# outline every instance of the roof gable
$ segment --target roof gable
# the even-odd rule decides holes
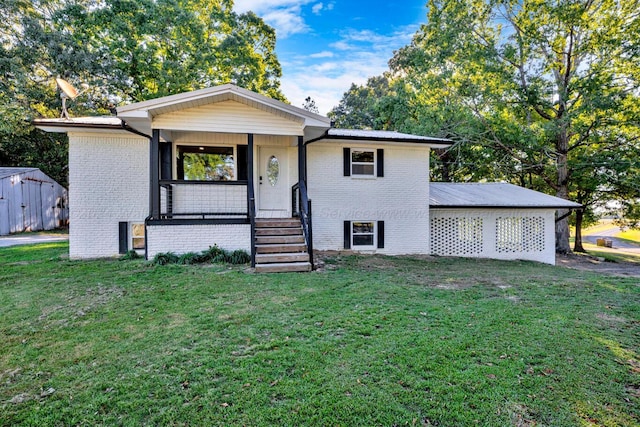
[[[330,122],[328,118],[245,89],[232,84],[223,85],[159,98],[123,106],[118,108],[118,116],[126,120],[133,119],[152,119],[156,116],[231,100],[274,115],[288,118],[293,121],[303,122],[307,126],[324,126],[329,127]]]
[[[153,129],[191,131],[211,131],[233,133],[244,133],[286,135],[304,135],[304,119],[285,112],[268,112],[261,108],[256,108],[234,100],[227,100],[168,112],[155,116],[151,125]]]

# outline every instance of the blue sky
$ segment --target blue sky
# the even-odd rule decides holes
[[[394,51],[408,44],[421,23],[426,21],[426,0],[353,1],[345,0],[235,0],[235,10],[239,12],[251,10],[276,29],[277,41],[276,51],[283,70],[281,85],[284,94],[293,105],[300,107],[307,96],[311,96],[318,106],[321,114],[325,114],[336,105],[352,83],[363,84],[370,77],[380,74],[388,68],[387,63]]]

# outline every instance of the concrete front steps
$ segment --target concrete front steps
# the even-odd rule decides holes
[[[255,268],[256,272],[306,272],[311,271],[311,265],[299,219],[289,218],[282,219],[256,219],[256,260]]]

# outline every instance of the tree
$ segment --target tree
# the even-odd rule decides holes
[[[319,110],[314,100],[309,96],[307,97],[306,97],[304,102],[302,106],[303,108],[304,109],[313,113],[319,114]]]
[[[381,100],[392,93],[389,84],[389,80],[387,76],[383,75],[369,78],[366,84],[361,86],[353,83],[350,88],[343,96],[338,106],[334,107],[328,114],[328,117],[334,121],[336,127],[341,128],[364,129],[374,129],[381,130],[386,128],[382,115]]]
[[[5,77],[0,82],[0,113],[4,117],[0,129],[0,165],[38,166],[62,183],[66,182],[66,138],[46,135],[30,126],[27,120],[39,116],[51,117],[59,115],[61,104],[54,81],[54,77],[63,77],[75,85],[86,82],[93,90],[74,101],[69,110],[75,115],[109,114],[109,104],[134,102],[224,83],[232,83],[277,99],[285,100],[279,86],[281,69],[275,53],[275,31],[253,13],[235,14],[232,0],[74,0],[9,0],[0,10],[0,70]],[[50,165],[59,165],[59,170],[52,170]]]
[[[485,130],[476,142],[492,153],[487,156],[505,166],[502,173],[511,180],[528,180],[531,187],[551,188],[558,197],[568,199],[581,189],[574,184],[584,182],[583,178],[593,174],[593,168],[576,167],[598,151],[612,153],[610,167],[618,152],[629,146],[637,148],[640,63],[638,40],[640,28],[638,20],[639,1],[587,0],[530,1],[526,0],[429,0],[427,21],[414,37],[411,44],[397,52],[391,62],[392,69],[415,94],[414,98],[432,98],[433,88],[445,88],[454,107],[462,109],[475,117]],[[568,222],[566,218],[556,224],[556,249],[560,252],[570,252]],[[616,186],[616,181],[607,179],[608,173],[602,173],[603,181],[591,187]],[[627,187],[626,199],[638,199],[638,191]]]

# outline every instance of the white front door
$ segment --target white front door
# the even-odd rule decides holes
[[[258,207],[258,212],[263,211],[260,216],[285,216],[289,215],[288,196],[290,190],[288,173],[289,169],[288,160],[288,149],[284,147],[279,147],[259,146],[258,186],[259,188]]]

